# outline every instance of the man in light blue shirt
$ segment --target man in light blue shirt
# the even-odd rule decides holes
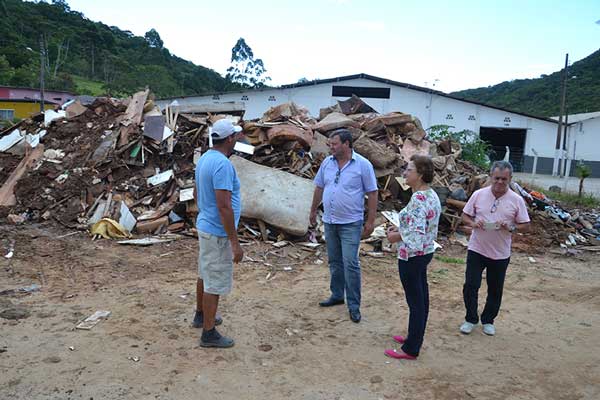
[[[241,212],[240,182],[234,167],[228,158],[232,153],[236,142],[243,135],[241,127],[233,125],[228,119],[222,119],[215,122],[210,130],[213,146],[199,159],[195,172],[195,196],[199,212],[196,223],[199,241],[199,249],[197,291],[197,304],[193,327],[203,327],[200,346],[224,348],[234,346],[233,339],[223,336],[214,328],[223,320],[217,317],[217,311],[219,296],[227,294],[231,291],[233,279],[233,264],[242,260],[243,252],[238,239],[237,230]]]
[[[324,160],[314,180],[316,186],[310,213],[310,223],[315,224],[318,205],[323,203],[324,213],[325,233],[331,278],[330,283],[331,297],[318,305],[328,307],[344,303],[344,292],[348,305],[350,319],[356,323],[360,322],[361,278],[360,264],[358,254],[361,237],[366,237],[373,232],[377,206],[377,182],[372,164],[365,158],[352,150],[352,134],[344,128],[331,133],[329,144],[331,155]],[[367,195],[368,214],[363,229],[364,211],[364,195]]]

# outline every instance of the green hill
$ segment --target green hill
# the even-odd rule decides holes
[[[504,82],[493,86],[466,90],[450,93],[454,96],[541,116],[553,116],[558,115],[560,111],[562,70],[536,79],[522,79]],[[571,114],[600,111],[600,49],[587,57],[572,64],[568,69],[569,77],[567,85],[567,112]]]
[[[39,87],[40,47],[47,48],[45,67],[48,89],[75,91],[81,94],[98,94],[98,82],[103,92],[126,94],[131,93],[148,85],[158,97],[187,95],[238,88],[213,70],[200,66],[171,54],[164,46],[158,33],[153,29],[143,37],[136,36],[128,31],[88,20],[82,13],[71,10],[65,1],[41,2],[36,3],[17,0],[0,0],[0,85]]]

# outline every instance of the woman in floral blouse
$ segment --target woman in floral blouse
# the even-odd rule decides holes
[[[437,236],[441,208],[440,201],[435,191],[428,186],[433,181],[433,164],[430,156],[414,155],[406,168],[404,175],[407,184],[411,187],[413,193],[408,205],[399,213],[399,228],[391,227],[387,232],[387,238],[392,244],[397,242],[398,252],[398,264],[400,279],[405,292],[406,299],[409,309],[408,336],[393,336],[394,341],[402,344],[401,350],[389,349],[385,350],[385,355],[393,358],[413,360],[417,358],[422,344],[429,311],[429,296],[427,278],[427,267],[433,258],[434,242]]]

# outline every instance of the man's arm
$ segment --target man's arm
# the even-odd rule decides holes
[[[367,219],[363,231],[362,238],[370,236],[374,229],[374,224],[377,211],[378,191],[376,190],[371,192],[367,193]]]
[[[468,227],[472,228],[476,228],[483,229],[483,221],[481,220],[477,220],[464,212],[462,214],[462,220]]]
[[[316,186],[313,194],[313,198],[311,207],[309,220],[311,225],[315,225],[316,223],[317,208],[321,203],[324,189],[318,186]]]
[[[512,233],[517,232],[528,232],[530,229],[530,219],[527,211],[527,207],[525,201],[521,198],[519,198],[519,204],[517,212],[514,218],[514,223],[510,222],[505,223],[501,224],[501,229],[505,229]],[[518,220],[527,222],[519,223],[517,222]]]
[[[215,192],[217,206],[222,224],[229,240],[231,244],[233,256],[233,261],[236,263],[241,261],[243,257],[243,251],[240,245],[235,226],[233,209],[231,203],[231,192],[227,190],[221,190],[217,189]]]
[[[530,222],[527,222],[523,223],[516,223],[512,225],[508,223],[501,223],[500,228],[508,231],[512,233],[518,232],[523,233],[528,232],[530,229]]]

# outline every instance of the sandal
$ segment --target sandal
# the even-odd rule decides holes
[[[393,340],[398,343],[403,344],[405,343],[406,339],[405,337],[398,335],[394,336],[393,335]]]
[[[385,355],[389,357],[397,359],[415,360],[418,358],[417,357],[404,353],[402,350],[388,349],[387,348],[384,352]]]

